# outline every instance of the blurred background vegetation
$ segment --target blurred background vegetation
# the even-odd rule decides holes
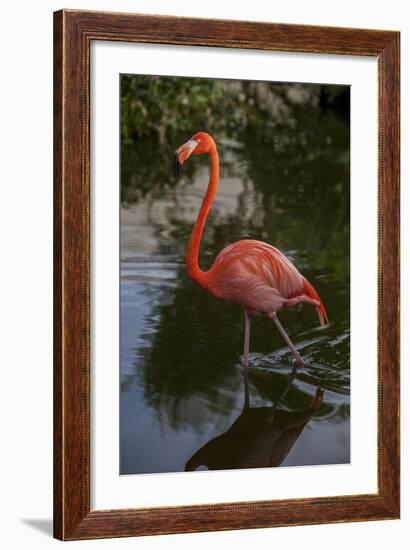
[[[331,156],[334,148],[341,145],[348,152],[349,90],[347,86],[219,80],[215,79],[121,75],[121,101],[122,199],[124,204],[135,202],[139,196],[162,187],[175,185],[178,181],[171,177],[173,154],[176,147],[198,130],[210,131],[216,140],[225,172],[235,172],[232,155],[227,156],[228,152],[234,153],[236,166],[240,162],[240,174],[248,177],[262,190],[271,186],[274,176],[272,169],[287,176],[285,168],[298,163],[302,165],[307,157],[319,165],[330,169],[341,162],[348,167],[348,158],[336,159]],[[198,163],[188,163],[185,176],[193,180]],[[332,138],[340,141],[330,148]]]

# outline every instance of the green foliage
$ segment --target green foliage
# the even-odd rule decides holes
[[[224,95],[225,87],[223,81],[194,78],[158,77],[129,75],[123,75],[121,79],[121,132],[122,140],[128,141],[145,139],[152,140],[160,146],[171,143],[183,133],[190,133],[193,127],[203,126],[206,122],[210,126],[221,124],[220,118],[224,113],[225,100]]]

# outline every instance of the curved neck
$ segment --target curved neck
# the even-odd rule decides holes
[[[203,280],[205,273],[199,268],[199,254],[200,244],[204,228],[217,188],[219,177],[219,159],[216,147],[213,147],[210,152],[210,177],[207,190],[202,202],[200,210],[189,240],[187,251],[187,268],[188,276],[200,284]]]

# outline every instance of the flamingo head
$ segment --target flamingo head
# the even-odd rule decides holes
[[[179,167],[193,154],[206,154],[210,153],[211,149],[215,147],[215,143],[212,137],[207,132],[198,132],[192,136],[189,140],[176,149],[174,159],[174,175],[177,176],[179,172]]]

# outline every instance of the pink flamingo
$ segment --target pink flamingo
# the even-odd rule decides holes
[[[211,268],[206,273],[200,269],[198,260],[200,244],[206,220],[217,190],[219,175],[219,159],[214,139],[206,132],[199,132],[175,151],[174,170],[177,176],[179,167],[192,155],[208,154],[210,158],[210,177],[207,190],[189,240],[187,251],[187,273],[192,280],[219,299],[232,301],[243,308],[245,315],[244,349],[243,360],[244,368],[248,367],[251,316],[256,315],[266,315],[273,321],[282,337],[291,351],[298,365],[304,367],[304,361],[277,317],[278,310],[301,303],[307,303],[316,307],[321,327],[328,322],[326,311],[318,293],[287,257],[275,247],[260,241],[248,239],[240,240],[224,248],[217,256]]]

